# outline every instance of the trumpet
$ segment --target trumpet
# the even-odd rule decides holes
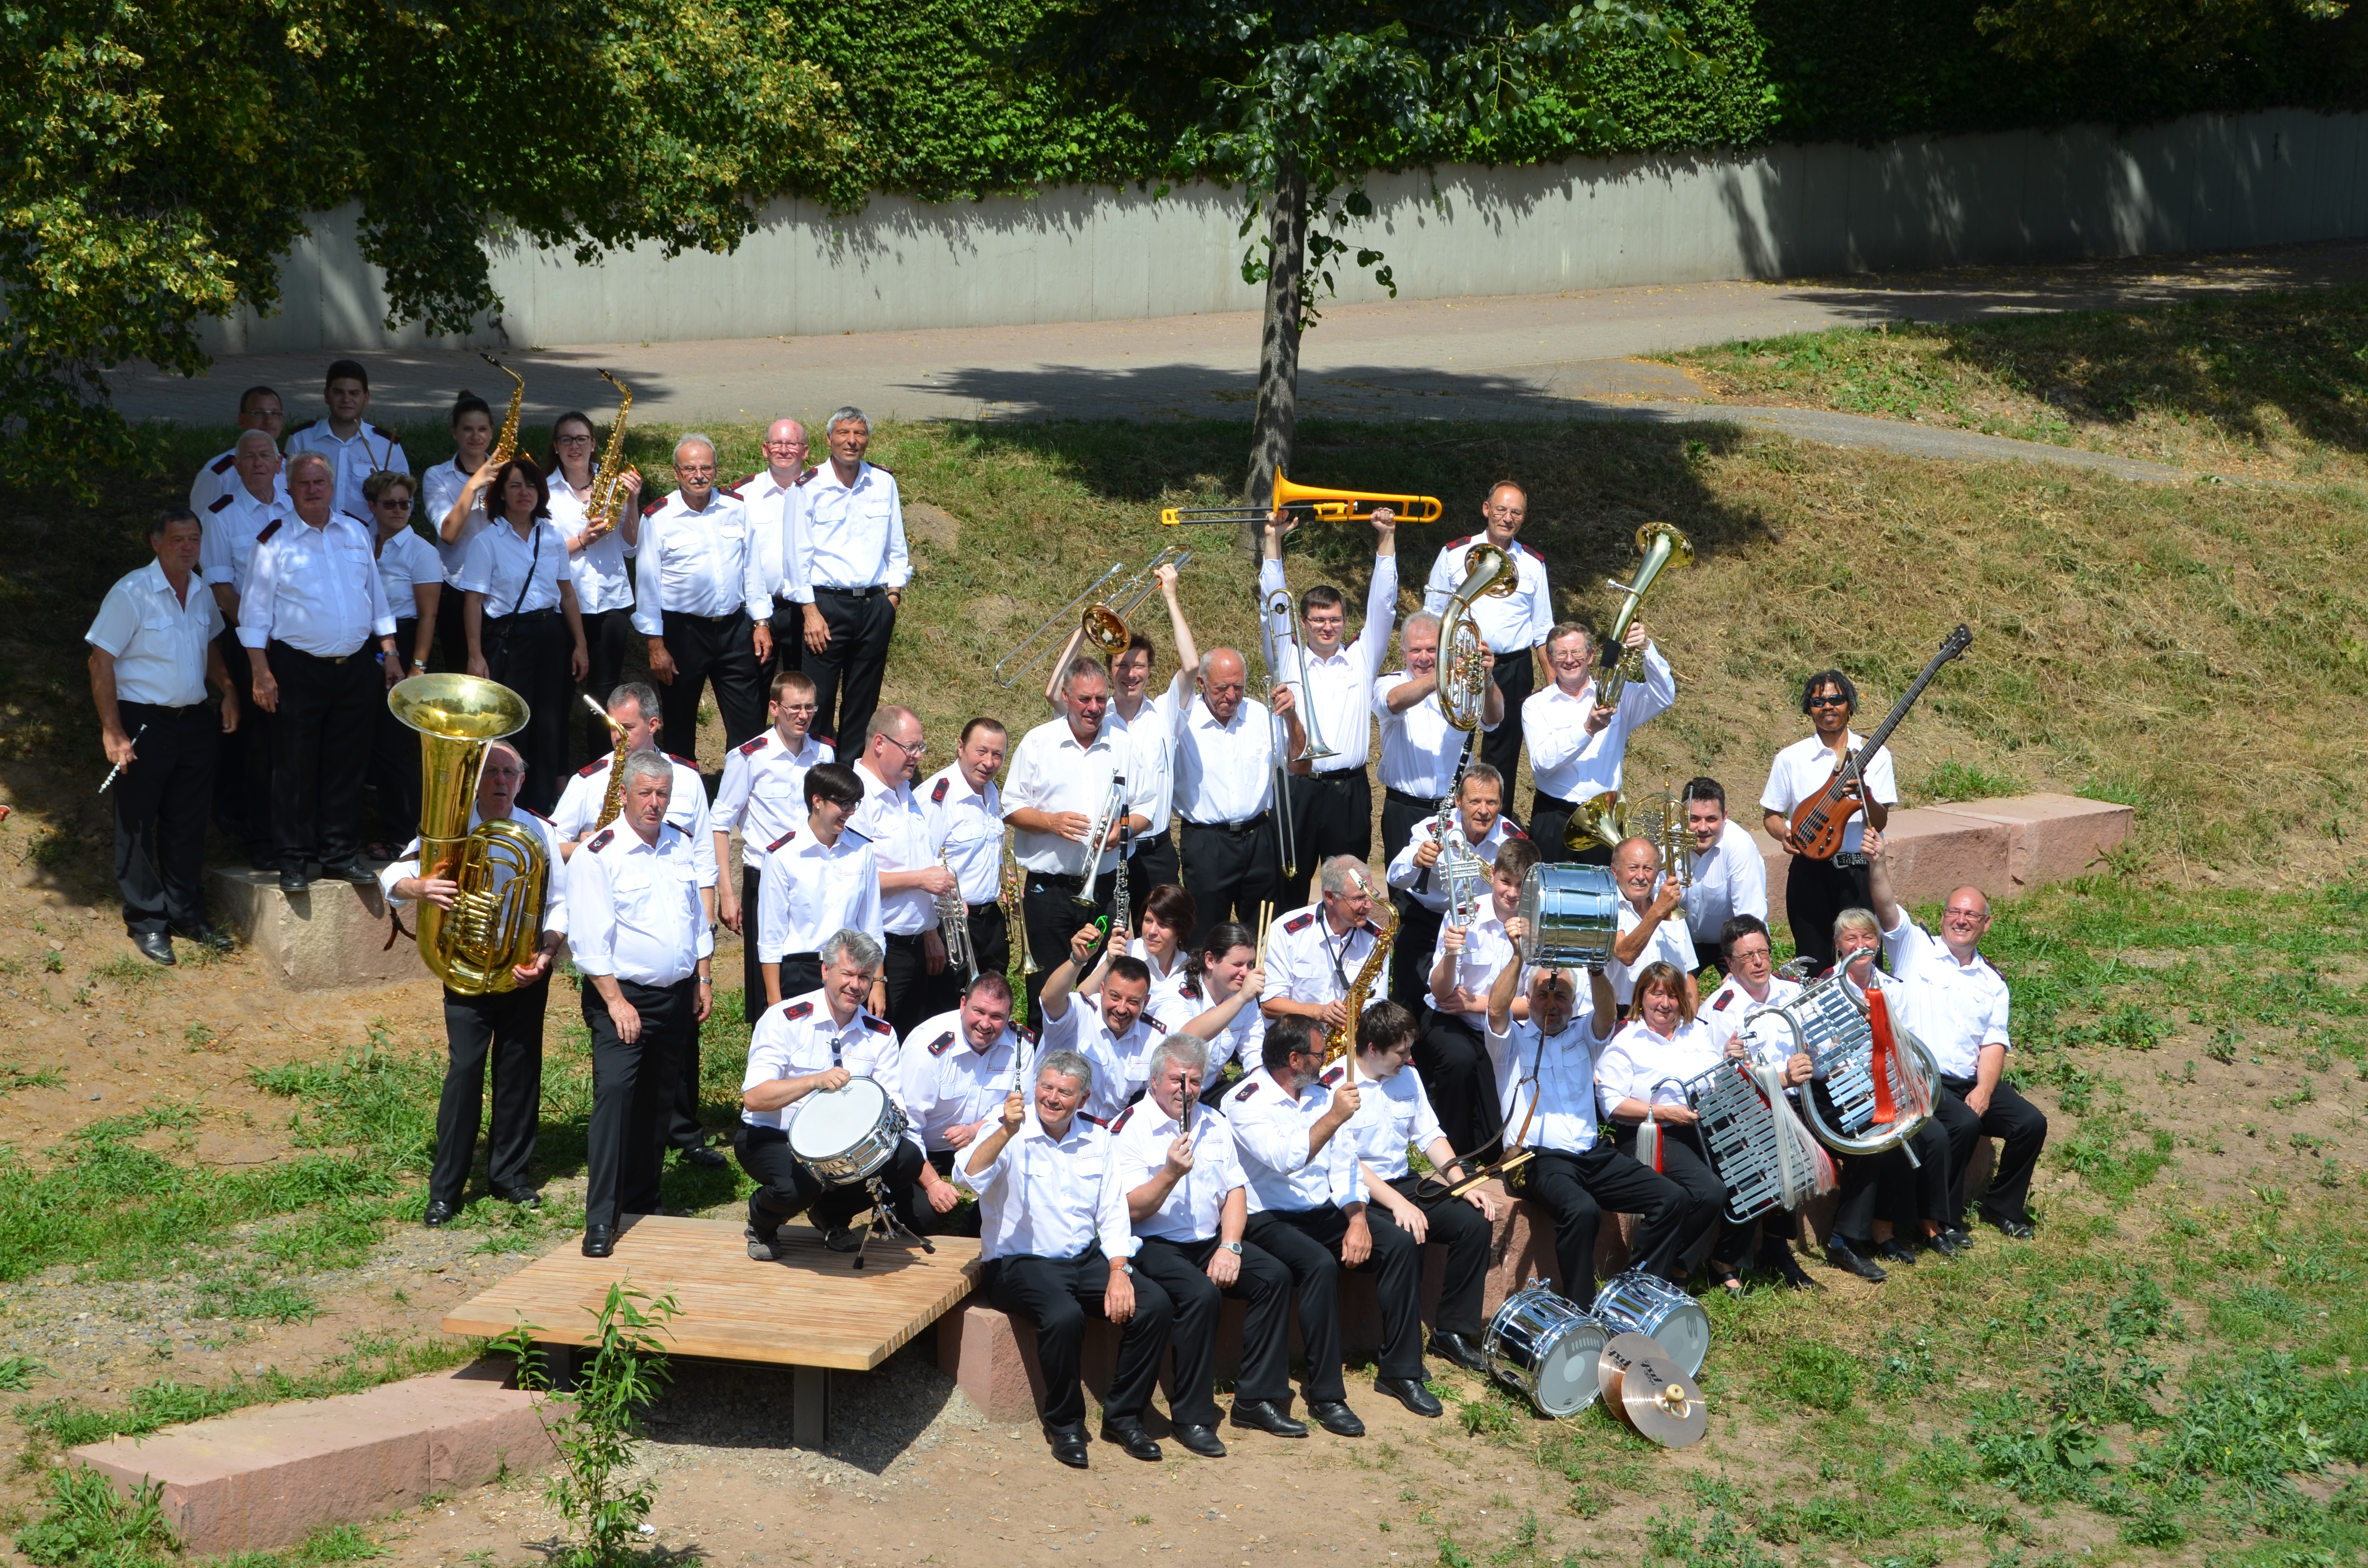
[[[1656,522],[1639,527],[1634,539],[1644,555],[1631,585],[1607,579],[1608,584],[1627,595],[1605,642],[1605,671],[1599,679],[1595,701],[1598,706],[1617,707],[1627,681],[1643,677],[1642,652],[1624,649],[1623,639],[1645,595],[1662,572],[1690,566],[1694,554],[1684,535],[1668,524]]]
[[[1115,772],[1083,845],[1086,852],[1080,891],[1073,902],[1090,909],[1097,903],[1096,891],[1099,874],[1099,863],[1112,822],[1124,811],[1125,776]],[[1122,862],[1118,874],[1123,878],[1124,869]]]
[[[1436,523],[1444,513],[1440,501],[1433,496],[1383,493],[1361,489],[1334,489],[1296,484],[1278,472],[1272,489],[1272,506],[1167,507],[1159,515],[1163,526],[1256,523],[1265,521],[1273,510],[1295,511],[1317,520],[1369,521],[1374,510],[1385,506],[1395,510],[1398,522]]]
[[[1088,605],[1083,612],[1083,635],[1106,655],[1114,658],[1126,650],[1131,637],[1128,621],[1145,598],[1158,587],[1157,573],[1165,565],[1179,570],[1192,559],[1191,551],[1166,547],[1103,599]]]
[[[976,958],[970,937],[967,905],[962,897],[958,876],[954,887],[947,893],[936,895],[935,902],[939,912],[941,939],[947,953],[949,969],[960,967],[966,983],[978,976]],[[947,852],[941,848],[939,857],[939,867],[954,876]]]
[[[1051,638],[1060,630],[1073,623],[1082,608],[1093,602],[1104,586],[1124,570],[1122,562],[1115,562],[1006,654],[995,666],[994,674],[998,685],[1009,686],[1042,654]]]

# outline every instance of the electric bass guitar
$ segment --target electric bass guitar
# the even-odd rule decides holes
[[[1863,759],[1878,751],[1945,664],[1964,654],[1973,639],[1966,625],[1957,627],[1863,744],[1843,758],[1827,782],[1796,807],[1790,820],[1790,844],[1801,856],[1828,861],[1841,849],[1847,824],[1863,807],[1861,774]]]

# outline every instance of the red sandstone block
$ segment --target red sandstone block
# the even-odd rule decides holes
[[[2029,888],[2071,880],[2093,871],[2107,853],[2125,843],[2134,827],[2135,811],[2129,806],[2059,794],[2037,794],[1947,805],[1941,809],[1952,815],[1997,825],[2009,833],[2008,883],[2004,896],[2017,896]]]
[[[299,1543],[323,1526],[365,1521],[413,1506],[431,1494],[483,1484],[504,1471],[538,1471],[553,1455],[529,1395],[505,1386],[498,1364],[394,1383],[359,1394],[256,1409],[157,1432],[141,1439],[120,1437],[74,1449],[68,1457],[106,1475],[127,1495],[145,1483],[162,1483],[165,1517],[189,1551],[201,1554],[274,1550]]]

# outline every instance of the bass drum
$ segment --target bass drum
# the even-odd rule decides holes
[[[1539,864],[1530,870],[1523,884],[1518,913],[1529,926],[1520,947],[1523,964],[1577,969],[1601,965],[1609,960],[1618,932],[1622,900],[1610,869],[1594,865]]]
[[[907,1129],[907,1119],[878,1082],[859,1076],[836,1091],[815,1091],[800,1101],[787,1133],[791,1153],[826,1185],[837,1187],[860,1183],[888,1165]]]
[[[1636,1333],[1652,1336],[1691,1379],[1698,1374],[1711,1343],[1710,1319],[1699,1301],[1681,1289],[1656,1276],[1632,1268],[1601,1287],[1592,1312],[1610,1334]]]
[[[1534,1286],[1507,1297],[1486,1329],[1481,1348],[1493,1376],[1527,1398],[1544,1415],[1558,1418],[1575,1415],[1599,1396],[1598,1358],[1608,1335],[1600,1322],[1551,1290]]]

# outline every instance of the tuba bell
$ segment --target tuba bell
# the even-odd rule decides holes
[[[1519,572],[1508,551],[1484,543],[1472,549],[1465,559],[1466,575],[1454,590],[1440,620],[1438,688],[1441,710],[1451,727],[1469,734],[1482,724],[1489,677],[1483,663],[1484,643],[1470,612],[1477,598],[1508,597],[1519,585]]]
[[[423,794],[419,829],[419,876],[454,881],[460,889],[450,911],[423,900],[419,903],[417,939],[423,960],[450,989],[465,996],[507,992],[517,987],[512,967],[530,963],[539,949],[548,866],[542,839],[532,830],[509,821],[490,821],[467,829],[486,745],[523,728],[530,712],[523,698],[496,682],[461,674],[416,675],[399,683],[387,695],[393,714],[421,735]]]
[[[1668,523],[1657,522],[1641,526],[1634,536],[1643,558],[1631,584],[1606,581],[1627,595],[1604,643],[1605,672],[1599,677],[1596,705],[1617,708],[1628,681],[1643,677],[1642,653],[1624,649],[1622,644],[1645,597],[1662,572],[1688,567],[1693,561],[1692,548],[1682,533]]]

